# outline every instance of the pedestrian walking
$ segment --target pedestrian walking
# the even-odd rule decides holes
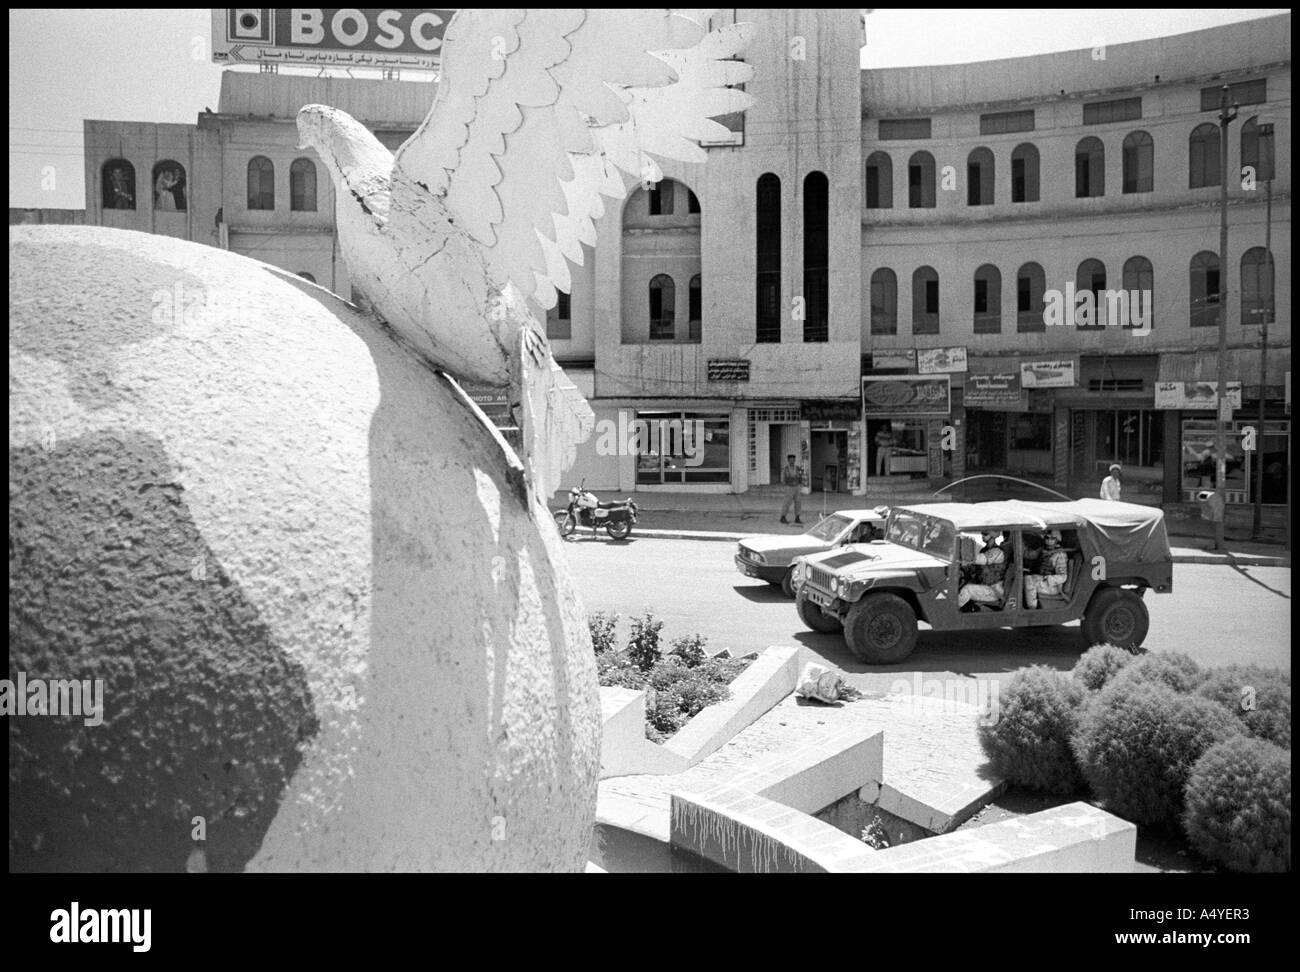
[[[801,501],[802,471],[796,464],[796,456],[790,453],[787,457],[787,463],[781,472],[781,481],[786,490],[786,494],[780,517],[780,523],[788,523],[787,515],[793,504],[794,516],[794,523],[801,524]]]
[[[1121,465],[1112,463],[1109,467],[1109,475],[1102,480],[1100,491],[1100,498],[1104,500],[1119,501],[1121,497]]]

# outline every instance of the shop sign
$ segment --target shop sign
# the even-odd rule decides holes
[[[917,362],[917,369],[920,374],[963,373],[967,371],[967,351],[964,346],[959,347],[920,349],[916,350]]]
[[[1044,361],[1022,362],[1020,367],[1022,388],[1046,388],[1073,387],[1077,385],[1077,361],[1067,359]]]
[[[513,427],[515,423],[510,406],[508,390],[469,383],[463,383],[462,387],[466,394],[483,412],[488,419],[499,428]]]
[[[1217,407],[1218,383],[1214,381],[1156,381],[1154,387],[1154,407],[1158,409],[1179,410],[1213,410]],[[1225,408],[1240,409],[1242,405],[1242,382],[1230,381],[1225,384]]]
[[[1010,410],[1021,411],[1027,408],[1027,394],[1021,389],[1020,374],[1013,372],[991,374],[971,375],[966,376],[963,394],[963,402],[964,406],[996,410]]]
[[[456,9],[227,8],[212,10],[212,59],[217,64],[250,63],[313,67],[332,66],[352,67],[438,69],[445,30]]]
[[[840,421],[855,421],[861,418],[860,403],[856,400],[803,400],[800,411],[802,419],[817,422]]]
[[[916,349],[895,349],[893,350],[874,350],[871,354],[871,364],[873,369],[880,370],[907,369],[912,371],[916,366]]]
[[[950,378],[947,374],[935,376],[869,376],[863,378],[863,404],[865,415],[869,417],[915,415],[947,415],[951,412],[950,395]]]
[[[746,359],[708,359],[707,364],[707,380],[711,382],[748,382],[750,378],[750,362]]]

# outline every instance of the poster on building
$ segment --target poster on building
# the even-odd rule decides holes
[[[232,8],[212,10],[212,60],[219,64],[248,63],[311,67],[337,66],[387,69],[400,68],[431,70],[439,68],[444,31],[456,9],[312,9]]]
[[[1193,410],[1200,409],[1213,411],[1217,407],[1218,385],[1217,381],[1156,381],[1154,387],[1154,408],[1159,409]],[[1238,381],[1228,381],[1225,390],[1225,405],[1229,405],[1233,410],[1242,408],[1242,383]]]
[[[916,350],[918,374],[963,373],[967,371],[967,349],[963,346],[957,347],[921,349]]]
[[[951,412],[950,397],[950,378],[947,374],[936,376],[869,376],[863,378],[863,406],[866,417],[914,415],[938,415],[947,416]]]
[[[1020,367],[1022,388],[1045,388],[1074,387],[1077,383],[1077,361],[1070,359],[1061,360],[1022,362]]]
[[[912,371],[916,366],[916,350],[910,349],[882,349],[874,350],[871,355],[871,367],[875,370],[893,370],[898,369]]]
[[[1014,411],[1023,411],[1027,409],[1029,395],[1021,388],[1020,375],[1015,372],[995,373],[997,374],[968,375],[965,380],[963,392],[963,402],[965,406],[991,410]]]

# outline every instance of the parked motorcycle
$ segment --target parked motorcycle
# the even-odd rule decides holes
[[[629,536],[638,516],[638,506],[628,498],[621,502],[601,503],[593,492],[585,490],[585,480],[578,486],[569,490],[569,503],[566,509],[556,512],[555,516],[561,537],[569,537],[579,525],[592,527],[594,536],[600,527],[604,527],[611,538],[621,540]]]

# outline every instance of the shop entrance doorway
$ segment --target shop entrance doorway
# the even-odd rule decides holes
[[[841,430],[813,430],[810,434],[810,483],[812,491],[839,492],[848,492],[848,432]]]

